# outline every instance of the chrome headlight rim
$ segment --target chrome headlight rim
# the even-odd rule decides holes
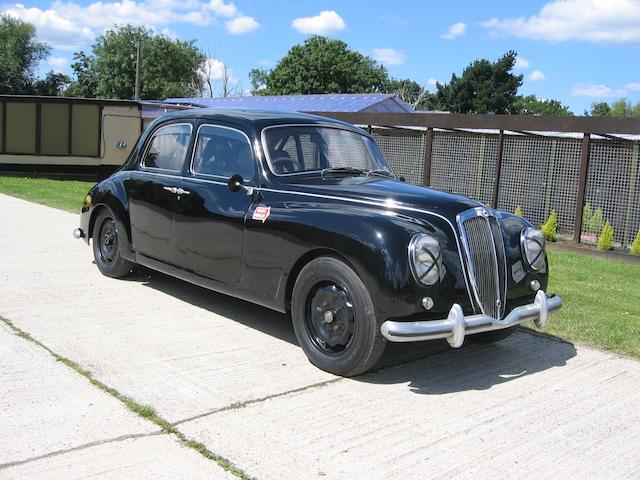
[[[408,248],[409,263],[414,278],[419,284],[431,287],[440,281],[442,272],[442,253],[440,244],[436,238],[426,233],[416,233],[410,240]],[[419,250],[418,246],[426,241],[430,241],[432,247],[437,246],[437,255],[429,249],[424,249],[432,261],[426,272],[420,273],[418,270],[419,266],[426,262],[419,262],[418,257]],[[435,270],[435,276],[428,274]]]
[[[544,234],[539,230],[532,227],[526,227],[521,230],[520,240],[522,255],[528,267],[532,270],[537,272],[543,269],[546,266],[545,253],[546,244]],[[535,242],[541,247],[539,252],[531,261],[531,254],[529,246],[530,242]],[[542,240],[539,242],[533,237],[538,237]]]

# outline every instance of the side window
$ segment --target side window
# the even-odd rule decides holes
[[[173,171],[180,171],[186,156],[191,136],[191,124],[175,124],[159,128],[154,134],[145,153],[142,163],[142,166],[146,168],[154,168]]]
[[[218,176],[227,178],[237,174],[241,175],[246,180],[254,179],[255,167],[251,147],[246,136],[239,131],[215,126],[205,125],[199,129],[192,167],[192,173]]]

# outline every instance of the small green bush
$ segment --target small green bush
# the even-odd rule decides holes
[[[636,256],[640,256],[640,229],[639,229],[635,238],[635,239],[630,248],[630,252],[631,254]]]
[[[593,215],[593,211],[591,206],[589,202],[588,203],[587,201],[583,207],[582,223],[582,227],[583,231],[591,232],[590,231],[590,227]]]
[[[541,230],[546,240],[553,242],[557,240],[557,219],[558,215],[555,209],[550,212],[551,213],[548,219],[545,224],[541,226]]]
[[[594,211],[587,228],[589,232],[599,234],[602,230],[604,226],[603,213],[603,209],[599,208]]]
[[[598,249],[604,251],[613,250],[613,242],[614,232],[611,224],[607,221],[604,226],[600,235],[598,239]]]
[[[515,210],[514,213],[515,215],[520,217],[524,217],[524,213],[523,208],[519,205],[518,205]]]

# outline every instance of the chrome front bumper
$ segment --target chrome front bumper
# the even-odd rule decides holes
[[[453,348],[461,347],[466,335],[503,329],[517,325],[527,321],[533,321],[538,328],[545,328],[548,322],[549,314],[562,306],[562,299],[558,296],[549,297],[541,289],[536,295],[533,303],[514,308],[503,320],[497,320],[487,315],[480,314],[465,316],[460,304],[454,304],[446,319],[413,322],[385,321],[381,327],[381,332],[386,339],[393,342],[408,342],[439,339],[445,338]]]

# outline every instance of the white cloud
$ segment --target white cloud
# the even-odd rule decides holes
[[[399,51],[392,48],[373,48],[372,51],[372,57],[377,61],[383,64],[388,65],[401,65],[405,63],[406,58],[405,54]]]
[[[228,17],[226,18],[234,17],[240,14],[237,8],[233,3],[225,4],[223,0],[210,0],[208,4],[206,5],[206,9],[210,10],[216,15],[222,17]]]
[[[206,61],[204,73],[205,82],[208,78],[211,82],[214,96],[222,93],[224,83],[226,74],[227,88],[228,90],[238,86],[239,82],[232,69],[226,66],[226,73],[225,70],[225,63],[215,58],[211,58]]]
[[[632,91],[640,91],[640,83],[630,83],[626,85],[626,89]]]
[[[240,35],[253,32],[260,28],[260,24],[252,17],[248,16],[241,16],[227,21],[226,20],[225,25],[228,32],[234,35]]]
[[[426,83],[427,86],[432,88],[436,87],[438,82],[437,80],[433,78],[429,78]]]
[[[255,30],[258,23],[253,19],[242,14],[233,3],[226,3],[222,0],[126,0],[106,2],[100,0],[86,5],[81,5],[72,1],[55,0],[49,8],[27,7],[19,3],[3,6],[3,13],[33,23],[37,30],[38,39],[46,42],[57,48],[65,50],[73,50],[90,44],[95,37],[114,25],[130,24],[143,26],[159,30],[178,23],[184,23],[199,26],[206,26],[218,24],[217,17],[231,18],[239,21],[227,29],[237,34]],[[251,21],[255,22],[249,29]]]
[[[275,65],[275,63],[273,60],[266,59],[258,61],[258,65],[266,67],[271,67]]]
[[[324,10],[319,15],[310,17],[300,17],[293,20],[292,25],[298,32],[306,34],[329,35],[343,30],[346,28],[346,24],[342,17],[336,12],[332,10]]]
[[[447,32],[441,35],[441,38],[448,40],[454,39],[462,35],[466,32],[467,26],[465,23],[459,22],[452,25]]]
[[[531,72],[531,73],[528,77],[529,80],[534,81],[540,81],[545,79],[545,74],[539,70],[535,70]]]
[[[622,89],[616,89],[603,84],[587,83],[581,83],[576,85],[575,85],[572,91],[572,95],[576,96],[597,97],[615,97],[624,95],[625,91]]]
[[[49,58],[47,62],[50,67],[56,72],[60,73],[68,70],[69,66],[69,59],[64,57],[54,56]]]
[[[524,70],[530,68],[531,64],[530,61],[523,57],[517,56],[516,59],[514,66],[515,69]]]
[[[574,40],[603,43],[625,43],[636,44],[640,43],[640,1],[636,0],[552,0],[544,5],[538,14],[527,17],[520,17],[500,19],[494,18],[481,23],[495,35],[503,35],[555,42]]]

